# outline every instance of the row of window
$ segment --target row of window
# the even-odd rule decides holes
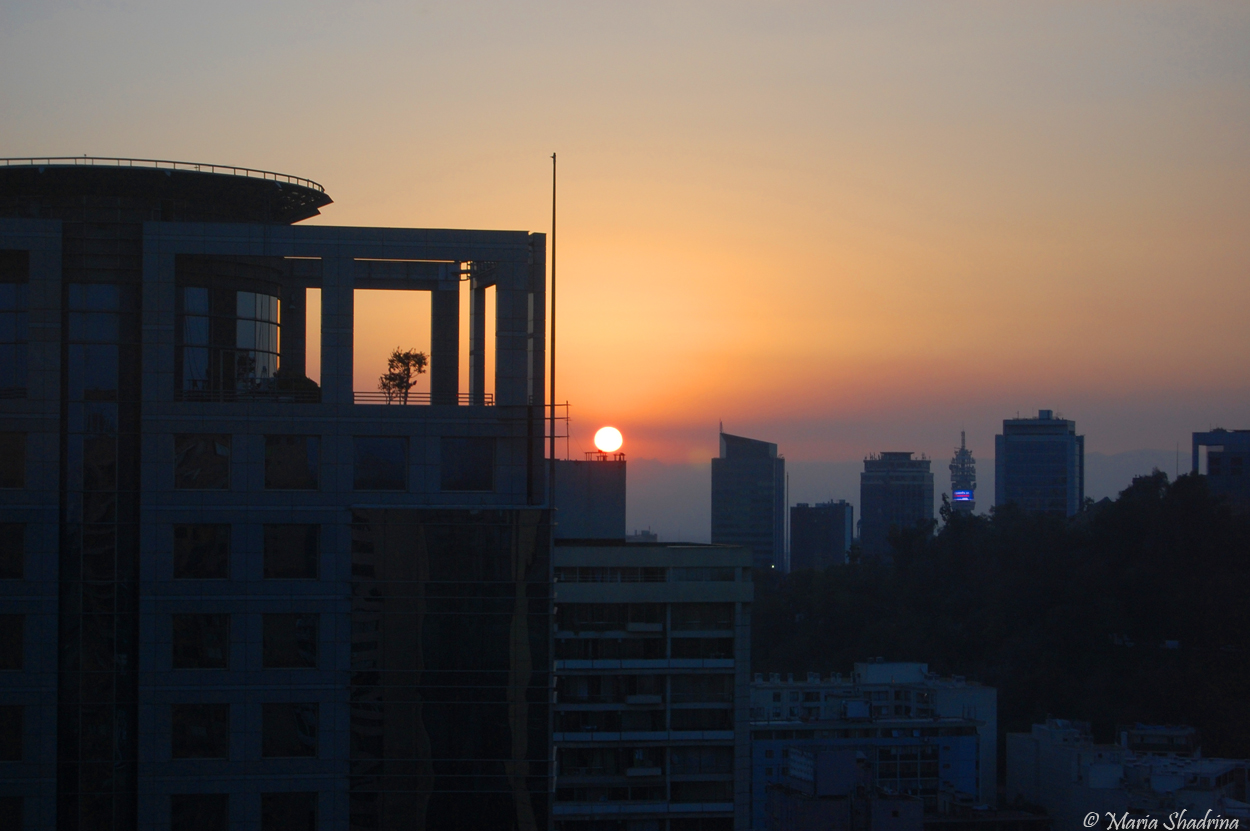
[[[587,583],[638,583],[689,582],[733,582],[736,576],[736,569],[731,567],[556,567],[554,579],[558,582]]]
[[[225,703],[170,704],[170,752],[173,759],[228,759],[230,752],[230,704]],[[278,702],[261,704],[261,755],[265,758],[300,758],[317,756],[319,707],[318,702]],[[0,705],[0,761],[22,761],[24,757],[23,741],[25,708],[21,705]]]
[[[229,665],[231,614],[176,614],[172,616],[172,668],[177,669],[227,669]],[[262,667],[275,669],[316,668],[318,659],[318,636],[320,615],[315,613],[264,613],[262,617]],[[21,670],[24,665],[24,614],[0,614],[0,670]]]
[[[232,436],[227,434],[179,434],[174,437],[174,488],[190,490],[230,490]],[[310,435],[265,435],[264,488],[279,490],[318,490],[320,486],[320,436]],[[440,488],[444,491],[490,492],[494,490],[495,440],[490,437],[443,437],[440,441]],[[408,438],[400,436],[353,437],[353,488],[357,490],[382,491],[408,489]],[[26,435],[22,433],[0,433],[0,488],[23,488],[26,483]]]
[[[666,788],[662,785],[632,786],[578,786],[557,788],[556,802],[600,803],[605,802],[662,802],[685,803],[724,803],[733,802],[734,783],[730,781],[671,782],[671,796],[666,796]]]
[[[675,775],[698,774],[724,774],[733,772],[733,748],[729,746],[657,747],[614,747],[563,748],[557,749],[557,775],[569,776],[580,775],[625,775],[629,769],[650,768],[664,772],[666,757],[668,772]]]
[[[597,638],[556,638],[555,643],[555,659],[561,660],[656,660],[668,658],[718,660],[733,659],[733,638],[712,638],[688,637],[667,639],[660,637],[615,638],[607,637]],[[671,655],[666,654],[666,647],[671,643]]]
[[[679,731],[727,731],[733,729],[733,710],[725,709],[680,709],[669,711],[667,728],[665,710],[595,710],[555,711],[553,732],[575,733],[588,732],[656,732],[668,730]]]
[[[561,703],[662,703],[669,696],[674,704],[703,702],[716,703],[733,702],[734,676],[729,674],[701,674],[695,675],[563,675],[557,678],[557,701]],[[648,696],[655,700],[639,700],[637,696]]]

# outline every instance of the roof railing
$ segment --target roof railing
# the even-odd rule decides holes
[[[317,182],[305,178],[274,172],[235,166],[164,160],[103,157],[56,157],[0,158],[0,167],[25,166],[99,166],[132,167],[226,174],[288,183],[325,193],[325,188]]]

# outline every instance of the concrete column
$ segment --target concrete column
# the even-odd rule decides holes
[[[353,378],[354,260],[349,257],[325,257],[323,262],[322,315],[322,403],[353,404]]]
[[[484,404],[485,400],[486,321],[485,288],[472,281],[470,295],[470,328],[469,381],[470,403],[476,405]]]
[[[431,339],[430,374],[431,404],[456,405],[458,401],[459,355],[459,284],[453,274],[451,279],[440,279],[438,288],[431,292]]]
[[[284,375],[298,378],[307,375],[306,356],[306,288],[289,276],[283,280],[281,295],[280,346],[280,369]]]

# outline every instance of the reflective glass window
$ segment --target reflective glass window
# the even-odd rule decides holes
[[[229,577],[231,526],[227,524],[174,525],[174,564],[173,572],[175,579],[224,579]]]
[[[262,756],[267,757],[312,757],[317,755],[317,743],[319,707],[317,703],[284,703],[266,703],[262,705]]]
[[[359,490],[406,490],[407,440],[402,437],[358,437],[354,437],[354,489]]]
[[[0,705],[0,761],[21,761],[23,754],[23,707],[19,705]]]
[[[22,670],[24,651],[24,615],[16,614],[0,614],[0,670]]]
[[[263,526],[264,577],[268,579],[317,579],[318,573],[320,526],[303,524],[275,524]]]
[[[24,571],[25,525],[18,523],[5,523],[0,525],[0,579],[19,579],[23,577]]]
[[[265,488],[270,489],[302,489],[315,490],[318,486],[319,458],[319,436],[297,436],[271,435],[265,437]]]
[[[261,798],[261,831],[317,831],[317,792],[283,792],[281,793],[262,793]]]
[[[175,758],[227,758],[229,754],[229,704],[214,703],[210,704],[171,704],[171,755]]]
[[[172,618],[172,666],[176,669],[225,669],[228,665],[230,638],[230,614],[174,614]]]
[[[170,799],[170,828],[174,831],[229,831],[229,795],[222,793],[215,794],[193,793],[191,794],[171,794]]]
[[[175,489],[229,489],[230,479],[231,436],[222,434],[180,434],[175,436]]]
[[[21,488],[25,486],[26,448],[26,433],[0,433],[0,488]]]
[[[271,613],[263,615],[263,666],[267,668],[315,668],[317,663],[318,629],[319,615],[314,613]]]

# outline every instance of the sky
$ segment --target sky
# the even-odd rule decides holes
[[[603,423],[622,429],[628,458],[691,474],[716,453],[716,428],[777,442],[791,465],[851,464],[882,449],[927,452],[941,477],[961,429],[984,466],[1003,418],[1049,408],[1075,420],[1091,454],[1176,454],[1196,429],[1250,427],[1250,4],[1243,2],[684,2],[215,2],[0,2],[0,156],[83,155],[184,159],[276,170],[320,181],[335,200],[314,223],[550,231],[550,153],[559,153],[559,398],[572,404],[570,451],[577,458]],[[370,362],[420,334],[411,308],[369,305]]]

